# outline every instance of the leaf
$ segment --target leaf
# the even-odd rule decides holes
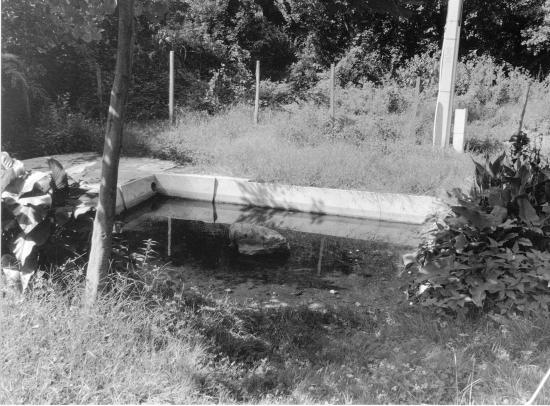
[[[490,185],[490,175],[487,170],[484,166],[473,159],[472,160],[475,165],[475,174],[476,182],[481,191],[488,189]]]
[[[466,245],[467,245],[467,241],[466,237],[462,234],[460,234],[455,237],[455,241],[454,246],[457,252],[461,253]]]
[[[1,171],[0,190],[3,191],[5,190],[7,186],[11,184],[16,178],[15,172],[14,172],[13,168],[10,168],[6,169],[2,169]]]
[[[408,253],[404,254],[402,258],[404,266],[406,267],[412,264],[416,263],[416,256],[417,256],[416,252],[411,252],[413,253]]]
[[[25,234],[29,234],[36,226],[44,220],[47,214],[48,210],[47,208],[45,209],[40,206],[33,206],[19,205],[12,211],[19,225]]]
[[[483,213],[479,208],[475,209],[471,209],[466,207],[460,206],[451,206],[451,208],[456,214],[461,216],[467,219],[470,224],[479,229],[482,230],[486,228],[495,227],[502,223],[506,215],[504,211],[507,213],[506,209],[502,208],[496,210],[495,213],[487,214]]]
[[[530,226],[534,225],[538,226],[541,225],[541,221],[535,210],[525,195],[517,197],[517,201],[519,208],[519,215],[520,219]]]
[[[489,166],[492,176],[495,177],[501,172],[502,167],[502,163],[506,156],[506,152],[505,151],[495,159]]]
[[[478,307],[482,307],[483,305],[483,301],[485,300],[486,296],[486,284],[481,284],[470,289],[471,297],[474,304]]]
[[[17,260],[21,263],[24,263],[29,256],[32,252],[36,244],[34,240],[25,238],[28,237],[24,233],[20,233],[14,241],[12,245],[12,251]]]
[[[54,184],[56,189],[62,190],[68,187],[68,179],[67,174],[63,167],[57,160],[53,158],[49,158],[47,161],[49,168],[51,172],[52,180]]]
[[[528,238],[522,237],[523,238],[519,238],[516,242],[520,245],[522,245],[528,247],[532,247],[533,245],[533,244]]]
[[[43,191],[43,193],[47,193],[50,187],[50,174],[43,172],[37,171],[31,173],[27,176],[18,178],[6,187],[5,191],[18,195],[22,195],[26,193],[30,192],[37,186],[38,189]],[[45,188],[47,190],[42,190]]]
[[[35,273],[37,269],[37,255],[30,255],[25,261],[23,265],[20,269],[20,278],[22,285],[22,290],[25,291],[29,284],[30,280]]]
[[[4,151],[3,150],[0,154],[0,162],[2,169],[7,169],[12,168],[14,161],[8,153]]]
[[[420,282],[435,277],[447,277],[449,274],[452,266],[454,262],[454,256],[450,256],[448,257],[435,259],[426,261],[426,263],[419,269],[419,273],[423,275],[415,281]]]
[[[489,215],[493,226],[497,226],[503,223],[505,220],[508,214],[508,210],[504,207],[497,205],[495,205]]]
[[[69,222],[73,213],[73,208],[69,206],[66,206],[62,207],[57,207],[55,210],[55,219],[56,225],[61,226],[65,225],[68,221]]]

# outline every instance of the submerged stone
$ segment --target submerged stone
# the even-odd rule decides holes
[[[245,255],[264,255],[285,254],[289,254],[289,245],[286,238],[276,231],[263,226],[244,223],[232,223],[229,229],[229,237],[231,241],[237,248],[239,253]]]

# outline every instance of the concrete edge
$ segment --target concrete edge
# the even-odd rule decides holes
[[[445,206],[440,200],[434,197],[391,193],[379,193],[363,191],[322,188],[254,182],[247,179],[221,176],[168,173],[155,173],[158,193],[171,196],[202,201],[210,201],[297,211],[411,224],[423,224],[433,215],[443,210]]]
[[[144,177],[129,181],[117,187],[116,209],[116,213],[119,214],[123,211],[131,208],[145,201],[153,196],[157,193],[157,180],[155,175],[149,175]]]

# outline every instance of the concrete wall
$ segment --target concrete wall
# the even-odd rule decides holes
[[[165,195],[195,200],[245,205],[332,215],[414,224],[422,224],[434,213],[444,208],[438,199],[431,197],[389,193],[378,193],[363,191],[307,187],[269,183],[252,182],[246,179],[221,176],[166,173],[155,174],[158,192]]]

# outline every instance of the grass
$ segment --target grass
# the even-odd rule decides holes
[[[0,298],[0,351],[3,361],[0,367],[0,403],[94,403],[346,403],[519,404],[529,398],[546,371],[550,357],[550,321],[546,318],[512,318],[480,316],[473,318],[456,318],[439,315],[431,310],[409,306],[380,279],[372,292],[379,292],[367,308],[351,306],[329,307],[322,311],[300,306],[275,309],[251,308],[228,300],[216,301],[207,292],[185,289],[176,294],[167,294],[165,282],[151,283],[131,293],[120,279],[111,293],[105,295],[91,312],[83,313],[78,305],[79,284],[63,292],[47,281],[28,293],[23,302]],[[538,404],[550,403],[550,388],[547,384],[537,399]],[[390,263],[381,266],[390,276]]]
[[[346,127],[346,117],[340,117],[334,127],[327,121],[325,112],[316,106],[306,105],[291,113],[275,110],[265,112],[261,124],[255,127],[251,122],[249,110],[246,106],[238,106],[224,113],[211,117],[191,113],[181,118],[176,126],[172,128],[160,125],[154,125],[144,128],[131,127],[124,150],[177,161],[186,165],[186,171],[239,176],[265,181],[310,186],[435,195],[442,190],[465,184],[465,179],[472,173],[473,164],[467,156],[446,152],[433,151],[430,144],[417,145],[413,139],[395,140],[361,139],[362,134]],[[356,139],[346,139],[340,131],[348,131]]]
[[[141,154],[174,160],[185,165],[184,171],[239,176],[260,180],[298,185],[434,195],[438,196],[444,191],[455,187],[470,188],[473,165],[467,154],[458,154],[451,150],[443,152],[432,148],[432,127],[437,89],[434,85],[428,86],[418,98],[413,89],[390,83],[380,87],[371,86],[338,88],[337,114],[334,122],[330,119],[323,98],[326,93],[326,83],[322,82],[310,93],[309,102],[262,108],[259,126],[252,123],[252,107],[247,105],[234,106],[212,117],[203,113],[179,111],[177,123],[172,127],[163,122],[130,126],[124,149],[127,154]],[[501,149],[503,144],[517,130],[527,78],[499,80],[491,85],[482,84],[472,85],[457,97],[457,106],[468,108],[470,119],[467,128],[467,143],[480,154]],[[550,89],[546,82],[536,82],[532,87],[530,99],[523,126],[533,138],[550,132]]]

